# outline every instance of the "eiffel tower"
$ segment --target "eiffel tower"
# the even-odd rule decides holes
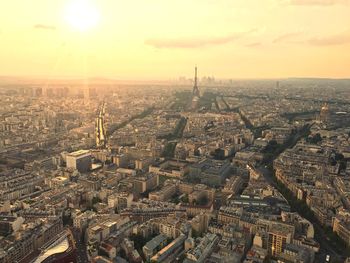
[[[193,94],[192,93],[193,97],[200,97],[200,93],[197,83],[198,85],[197,81],[198,83],[197,78],[197,67],[195,67],[195,77],[194,81]]]

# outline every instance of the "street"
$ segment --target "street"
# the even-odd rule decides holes
[[[310,222],[313,224],[315,232],[315,237],[316,241],[320,244],[320,251],[316,254],[315,255],[315,262],[326,262],[326,256],[330,254],[330,262],[338,263],[343,263],[345,259],[345,257],[344,257],[334,250],[333,245],[327,236],[324,232],[322,228],[323,227],[318,224],[318,222]],[[277,189],[279,189],[278,185],[276,183],[273,178],[273,171],[263,166],[260,166],[256,169],[262,173],[266,181]],[[305,217],[298,208],[299,207],[291,207],[292,211],[294,211],[298,212],[301,216]],[[310,221],[307,217],[306,219]],[[287,201],[289,201],[286,197]]]
[[[77,262],[80,263],[84,263],[89,262],[86,252],[86,246],[81,239],[81,234],[78,230],[71,228],[73,229],[71,229],[74,235],[74,238],[76,242],[77,256]]]

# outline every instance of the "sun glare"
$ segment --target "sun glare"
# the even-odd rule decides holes
[[[87,31],[95,27],[98,23],[100,19],[100,15],[97,8],[88,0],[71,0],[67,7],[65,11],[65,18],[67,22],[70,26],[76,30],[83,32]]]

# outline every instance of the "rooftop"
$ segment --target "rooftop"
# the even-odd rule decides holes
[[[159,244],[163,242],[168,239],[167,238],[165,235],[161,234],[157,236],[145,244],[147,245],[143,246],[145,247],[149,250],[154,250],[158,245],[159,247]]]
[[[88,150],[79,150],[68,154],[68,156],[77,157],[87,154],[90,154],[90,151]]]

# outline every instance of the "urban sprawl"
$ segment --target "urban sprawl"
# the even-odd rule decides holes
[[[82,84],[60,81],[42,85],[31,83],[0,84],[0,263],[25,262],[98,262],[139,263],[143,262],[226,263],[292,262],[299,263],[326,262],[350,262],[350,83],[346,80],[293,79],[279,80],[217,80],[212,77],[197,78],[197,67],[193,79],[180,78],[170,84],[160,83],[136,84],[107,82]]]

